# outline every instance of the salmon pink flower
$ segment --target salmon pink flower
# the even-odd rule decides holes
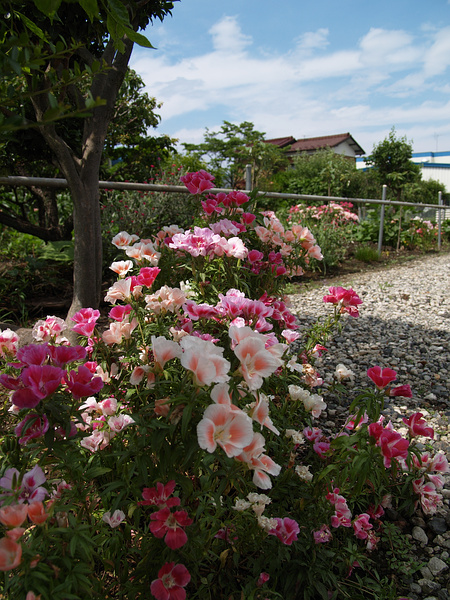
[[[46,511],[42,501],[35,501],[30,502],[28,509],[28,516],[34,524],[42,524],[48,519],[49,515]]]
[[[114,272],[121,278],[125,277],[128,272],[133,268],[133,263],[130,259],[126,261],[117,261],[112,263],[109,268]]]
[[[257,390],[262,386],[264,379],[274,373],[279,367],[283,365],[283,361],[277,357],[268,349],[266,349],[264,336],[253,331],[253,335],[249,335],[240,341],[234,349],[234,353],[240,361],[240,365],[239,370],[250,390]],[[229,329],[232,334],[231,330],[240,329],[233,327]]]
[[[286,517],[282,519],[280,518],[275,518],[277,524],[276,528],[269,531],[269,535],[275,535],[283,544],[288,545],[292,545],[292,543],[298,539],[298,535],[300,531],[299,524],[294,520]]]
[[[122,231],[113,237],[111,243],[119,249],[124,248],[130,246],[139,239],[137,235],[131,235],[124,231]]]
[[[434,438],[434,431],[432,427],[426,426],[426,421],[422,418],[423,414],[419,412],[414,414],[409,418],[402,418],[403,422],[407,425],[409,429],[409,433],[411,437],[421,436],[428,437],[432,439]]]
[[[19,439],[18,441],[20,445],[25,445],[32,439],[42,437],[47,431],[49,427],[49,423],[47,417],[44,415],[41,416],[35,413],[29,413],[15,428],[14,432]]]
[[[22,554],[22,549],[21,545],[7,537],[0,539],[0,571],[9,571],[15,568],[20,565]]]
[[[236,456],[241,453],[244,448],[250,444],[253,436],[253,430],[251,418],[242,411],[232,410],[231,405],[221,404],[211,404],[205,411],[202,419],[197,426],[197,433],[199,446],[211,453],[215,451],[218,445],[224,450],[228,457]]]
[[[386,386],[397,378],[397,372],[389,368],[382,368],[379,366],[375,366],[368,369],[367,374],[369,378],[373,381],[378,389],[384,389]]]
[[[169,340],[163,336],[155,337],[154,335],[151,339],[152,343],[152,349],[155,361],[161,369],[164,369],[165,363],[174,358],[180,358],[182,354],[182,350],[179,344],[176,342]]]
[[[24,504],[13,504],[4,506],[0,508],[0,522],[4,525],[8,527],[14,528],[19,527],[23,524],[26,519],[28,515],[28,505]]]
[[[223,348],[219,348],[209,341],[203,340],[195,336],[188,335],[183,337],[180,342],[183,352],[180,358],[182,366],[193,373],[194,377],[194,381],[197,386],[209,385],[214,382],[219,383],[228,381],[230,365],[229,361],[223,358]]]
[[[187,536],[183,528],[189,526],[193,521],[188,516],[187,512],[183,510],[171,512],[169,508],[165,507],[151,514],[150,531],[158,538],[163,538],[167,546],[173,550],[180,548],[187,542]]]
[[[238,460],[247,464],[248,468],[254,471],[253,482],[256,486],[262,489],[270,489],[272,485],[269,475],[278,476],[281,471],[281,467],[277,464],[268,456],[264,454],[265,446],[265,439],[260,433],[254,432],[251,441],[236,458]]]
[[[172,562],[164,564],[158,573],[158,579],[152,581],[150,588],[152,595],[158,600],[185,600],[186,594],[184,588],[189,582],[191,577],[188,571],[184,565]]]

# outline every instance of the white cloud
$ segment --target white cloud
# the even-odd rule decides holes
[[[217,121],[203,123],[211,128],[219,126],[224,119],[238,123],[247,120],[254,123],[256,129],[266,132],[269,137],[292,135],[296,137],[320,135],[350,131],[367,151],[372,146],[364,147],[364,136],[373,136],[373,130],[388,130],[396,124],[424,124],[439,120],[447,124],[450,104],[441,102],[423,102],[424,89],[445,90],[449,82],[435,76],[442,75],[450,64],[450,27],[422,32],[418,39],[406,31],[372,28],[352,47],[329,51],[329,31],[325,29],[307,32],[294,41],[291,48],[283,54],[263,54],[253,45],[252,38],[242,32],[237,17],[225,16],[209,29],[211,48],[203,54],[173,57],[170,52],[138,53],[132,57],[131,65],[146,81],[148,93],[163,102],[161,130],[170,118],[181,117],[187,119],[197,111],[208,112],[209,118],[216,107]],[[201,141],[204,131],[188,125],[169,134],[184,141]]]

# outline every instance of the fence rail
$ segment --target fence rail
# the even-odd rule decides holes
[[[438,196],[438,204],[425,204],[404,202],[386,199],[387,185],[382,185],[382,199],[354,198],[270,192],[258,191],[257,195],[267,198],[312,201],[320,201],[324,203],[333,202],[349,202],[357,204],[373,204],[381,206],[380,226],[378,242],[378,252],[381,253],[384,223],[384,212],[385,206],[401,206],[427,208],[435,209],[438,217],[438,250],[441,250],[441,230],[442,214],[445,218],[447,208],[443,204],[441,191]],[[130,191],[154,191],[178,193],[190,193],[188,189],[184,186],[136,183],[130,182],[117,182],[99,181],[99,189]],[[19,176],[10,176],[8,177],[0,177],[0,185],[16,187],[46,187],[63,189],[69,187],[66,179],[60,178],[27,177]],[[207,191],[212,193],[229,192],[234,190],[227,188],[213,188]],[[251,177],[246,176],[246,185],[250,188]],[[248,194],[251,190],[241,190]]]

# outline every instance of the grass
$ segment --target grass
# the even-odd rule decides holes
[[[377,249],[371,246],[361,246],[356,249],[354,256],[356,259],[366,263],[377,262],[380,260],[380,255]]]

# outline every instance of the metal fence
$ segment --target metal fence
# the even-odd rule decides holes
[[[296,201],[319,201],[323,203],[336,202],[348,202],[365,205],[381,205],[378,244],[378,252],[381,253],[383,236],[385,210],[385,206],[395,206],[416,207],[422,209],[432,209],[436,211],[438,230],[438,250],[441,250],[442,238],[442,222],[448,208],[443,205],[442,192],[438,196],[438,204],[425,204],[386,200],[387,190],[387,185],[382,185],[382,199],[353,198],[271,192],[258,191],[257,194],[266,198],[279,199],[286,199]],[[131,191],[152,191],[186,193],[190,193],[186,186],[135,183],[131,182],[115,182],[99,181],[100,189]],[[9,177],[0,177],[0,185],[18,187],[22,186],[27,187],[32,187],[68,188],[67,180],[60,178],[46,178],[11,176]],[[241,190],[245,193],[251,193],[251,168],[248,164],[246,171],[246,190]],[[213,193],[227,192],[234,191],[228,188],[213,188],[207,191]]]

